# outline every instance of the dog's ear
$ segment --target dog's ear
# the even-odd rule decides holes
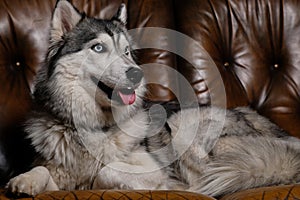
[[[113,17],[112,20],[116,20],[120,22],[124,25],[126,25],[127,21],[127,12],[126,5],[123,3],[122,3],[119,8],[117,12]]]
[[[59,0],[56,5],[52,18],[51,37],[52,40],[60,40],[64,34],[72,30],[76,25],[82,18],[81,12],[80,14],[77,9],[73,7],[73,5],[66,0]]]

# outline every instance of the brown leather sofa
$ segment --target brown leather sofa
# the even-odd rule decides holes
[[[154,34],[142,34],[137,38],[137,42],[148,47],[137,50],[137,59],[144,69],[146,78],[153,81],[148,86],[149,91],[145,97],[146,101],[163,103],[177,101],[179,94],[185,98],[191,98],[195,94],[196,100],[201,104],[214,104],[226,106],[230,108],[238,106],[250,106],[277,124],[292,135],[300,137],[300,0],[294,0],[109,0],[73,0],[74,5],[81,11],[85,11],[88,15],[104,18],[110,18],[116,11],[121,2],[125,2],[128,8],[128,29],[149,27],[166,28]],[[51,16],[56,0],[0,0],[0,182],[2,189],[10,177],[26,170],[34,157],[34,153],[24,136],[22,129],[22,122],[32,106],[31,91],[33,84],[34,78],[46,52],[48,40],[48,34]],[[211,199],[202,195],[180,191],[72,191],[47,192],[36,197],[38,199],[191,199]],[[222,199],[300,199],[300,185],[292,185],[253,189],[240,192],[222,197]],[[188,80],[195,93],[191,95],[182,89],[180,79]],[[0,199],[7,199],[5,190],[1,190]],[[172,38],[169,30],[176,32],[178,37]],[[184,76],[175,75],[172,68]]]

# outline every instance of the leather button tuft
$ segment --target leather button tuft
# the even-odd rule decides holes
[[[276,69],[280,67],[279,66],[278,64],[274,64],[274,68]]]
[[[19,66],[20,68],[21,64],[20,62],[16,62],[15,64],[18,68]]]
[[[230,66],[229,62],[225,62],[224,65],[224,67],[229,67]]]

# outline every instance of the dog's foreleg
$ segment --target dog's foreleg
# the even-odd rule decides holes
[[[25,193],[33,196],[44,191],[50,191],[57,190],[59,189],[57,185],[54,181],[50,174],[48,169],[42,166],[38,166],[27,172],[23,174],[21,174],[13,178],[8,182],[7,187],[11,192],[16,193]]]
[[[93,189],[168,189],[172,181],[168,176],[162,169],[162,167],[157,164],[150,154],[146,153],[133,153],[129,159],[128,157],[128,162],[120,161],[110,163],[103,167],[98,174],[94,181],[93,185]]]
[[[114,162],[104,167],[100,172],[94,181],[93,185],[93,189],[168,189],[163,187],[163,182],[165,182],[162,177],[167,178],[159,170],[157,171],[148,172],[143,169],[143,166],[137,166],[122,162]]]

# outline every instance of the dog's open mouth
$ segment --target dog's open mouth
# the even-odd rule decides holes
[[[121,99],[124,104],[126,105],[130,105],[134,103],[136,99],[136,97],[135,90],[131,88],[125,88],[127,89],[123,89],[117,90],[117,98]],[[114,95],[113,96],[114,98]]]
[[[98,88],[104,92],[110,100],[113,100],[125,105],[130,105],[134,103],[136,99],[136,94],[134,89],[130,87],[124,88],[118,88],[114,89],[108,86],[101,81],[96,78],[92,76],[92,81],[96,84]]]

